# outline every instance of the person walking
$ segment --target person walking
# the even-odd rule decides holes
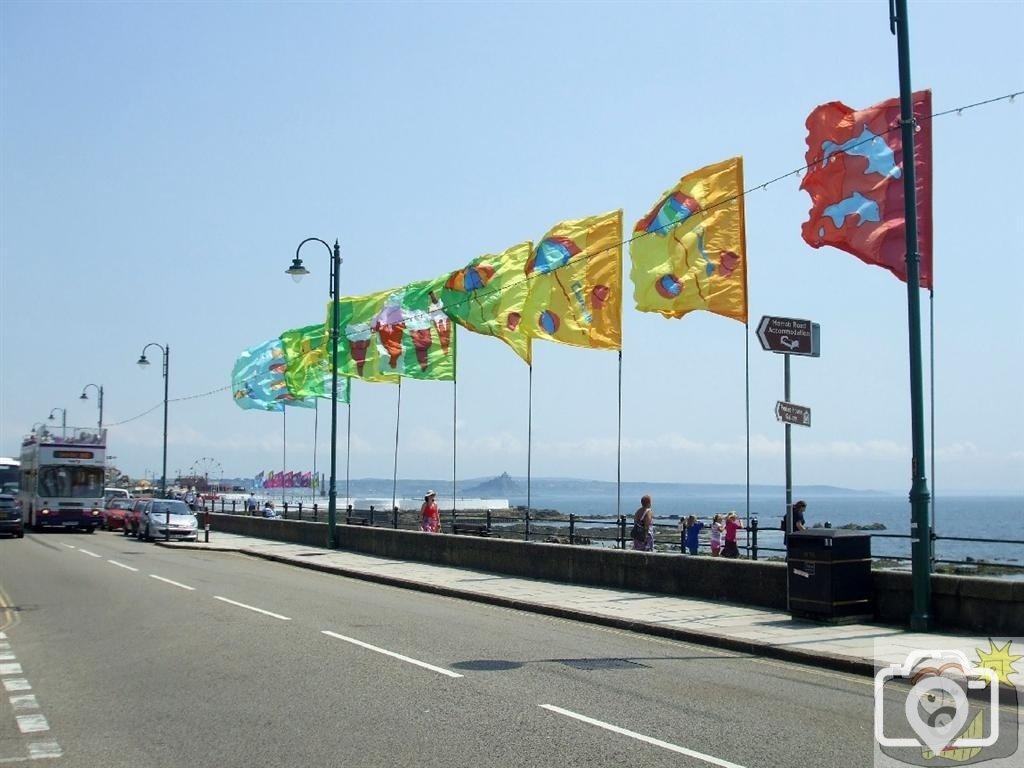
[[[634,522],[631,533],[632,543],[632,548],[637,551],[654,551],[653,511],[651,496],[645,494],[641,499],[641,505],[634,514]]]
[[[424,501],[421,507],[421,531],[433,533],[439,533],[441,529],[439,512],[436,500],[436,493],[432,490],[428,490],[424,497]]]
[[[251,492],[249,497],[246,502],[246,511],[253,515],[258,511],[258,502],[255,496],[255,492]]]
[[[743,524],[739,521],[736,511],[731,511],[726,515],[725,522],[725,541],[721,556],[727,558],[739,558],[739,553],[737,543],[737,531],[743,529]]]

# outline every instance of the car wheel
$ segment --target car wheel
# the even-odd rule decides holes
[[[147,523],[146,528],[140,532],[139,537],[141,541],[149,541],[150,539],[149,527]]]
[[[87,533],[92,534],[94,534],[96,530],[96,526],[92,526],[87,528]]]
[[[16,538],[24,538],[24,529],[21,529],[16,532],[15,537]]]
[[[123,536],[128,537],[130,532],[128,527],[126,524],[122,530]]]

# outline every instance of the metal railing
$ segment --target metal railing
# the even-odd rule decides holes
[[[446,510],[440,513],[442,532],[529,541],[548,541],[573,545],[595,545],[626,549],[631,546],[627,516],[621,515],[616,518],[587,518],[571,514],[555,518],[537,515],[529,510],[486,510]],[[420,530],[419,510],[379,509],[372,505],[367,509],[358,509],[350,505],[339,511],[339,521],[346,524],[409,530]],[[326,521],[327,504],[285,501],[275,512],[275,517],[288,520]],[[685,553],[686,526],[654,523],[656,551]],[[786,548],[760,545],[758,518],[752,518],[743,542],[737,543],[748,559],[756,560],[765,553],[786,554]],[[263,516],[262,509],[248,510],[244,500],[203,500],[203,510],[238,515]],[[945,541],[1020,546],[1024,558],[1024,540],[941,536],[933,533],[931,537],[933,554],[935,542]],[[956,565],[983,565],[1024,571],[1024,563],[983,560],[956,560],[937,558],[933,556],[933,563]],[[880,539],[911,539],[910,534],[882,533],[871,530],[860,530],[865,535]],[[872,554],[874,560],[911,561],[911,556],[894,554]],[[701,545],[706,546],[706,540],[701,538]]]

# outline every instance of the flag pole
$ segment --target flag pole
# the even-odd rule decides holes
[[[932,480],[931,520],[933,531],[936,524],[935,474],[935,356],[934,307],[934,291],[932,288],[929,292],[929,332],[930,400],[930,472]],[[930,561],[934,563],[934,540],[930,541]],[[933,262],[932,275],[932,281],[934,285],[934,264]]]
[[[622,423],[622,351],[620,347],[618,351],[618,424],[617,447],[617,486],[616,509],[616,521],[621,515],[621,445]]]
[[[532,443],[532,394],[533,372],[532,361],[529,365],[528,409],[528,433],[527,456],[527,515],[531,507],[531,465]]]
[[[746,479],[745,483],[746,505],[746,529],[745,534],[748,557],[750,553],[750,379],[749,356],[749,323],[744,323],[745,379],[745,434],[746,445],[745,449],[746,459]]]
[[[317,475],[317,450],[318,428],[318,403],[319,399],[314,399],[314,430],[313,453],[313,465],[311,478]],[[316,497],[316,490],[314,486],[314,479],[311,479],[311,495],[315,502]]]
[[[922,364],[920,313],[920,260],[918,236],[913,100],[911,82],[910,55],[907,0],[890,0],[890,29],[897,37],[900,92],[900,119],[903,157],[902,168],[904,180],[907,292],[912,442],[911,490],[910,488],[913,603],[910,624],[913,631],[926,631],[930,628],[931,582],[931,526],[929,505],[930,499],[925,468]]]
[[[282,491],[282,506],[285,502],[285,490],[284,481],[286,470],[287,461],[286,460],[286,421],[287,407],[282,407],[282,483],[281,487]]]
[[[401,401],[401,388],[402,378],[398,377],[398,382],[396,416],[395,445],[394,460],[393,489],[392,511],[396,507],[397,501],[397,468],[399,444],[400,409]]]
[[[454,367],[452,384],[453,388],[453,474],[452,481],[453,485],[452,508],[454,525],[456,505],[457,461],[457,358],[452,366]]]
[[[351,390],[349,390],[349,402],[347,405],[347,432],[346,455],[346,507],[352,504],[350,492],[350,466],[351,444]],[[349,385],[351,388],[351,379]]]

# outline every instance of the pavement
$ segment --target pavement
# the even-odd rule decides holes
[[[873,677],[879,666],[904,662],[909,654],[922,650],[959,650],[977,664],[976,650],[990,648],[988,637],[941,633],[922,633],[880,624],[854,623],[834,625],[795,619],[787,612],[671,595],[586,586],[515,577],[478,570],[377,557],[358,553],[281,542],[213,531],[206,542],[156,542],[163,547],[240,553],[293,566],[405,588],[435,593],[712,646],[757,656],[764,656]]]

